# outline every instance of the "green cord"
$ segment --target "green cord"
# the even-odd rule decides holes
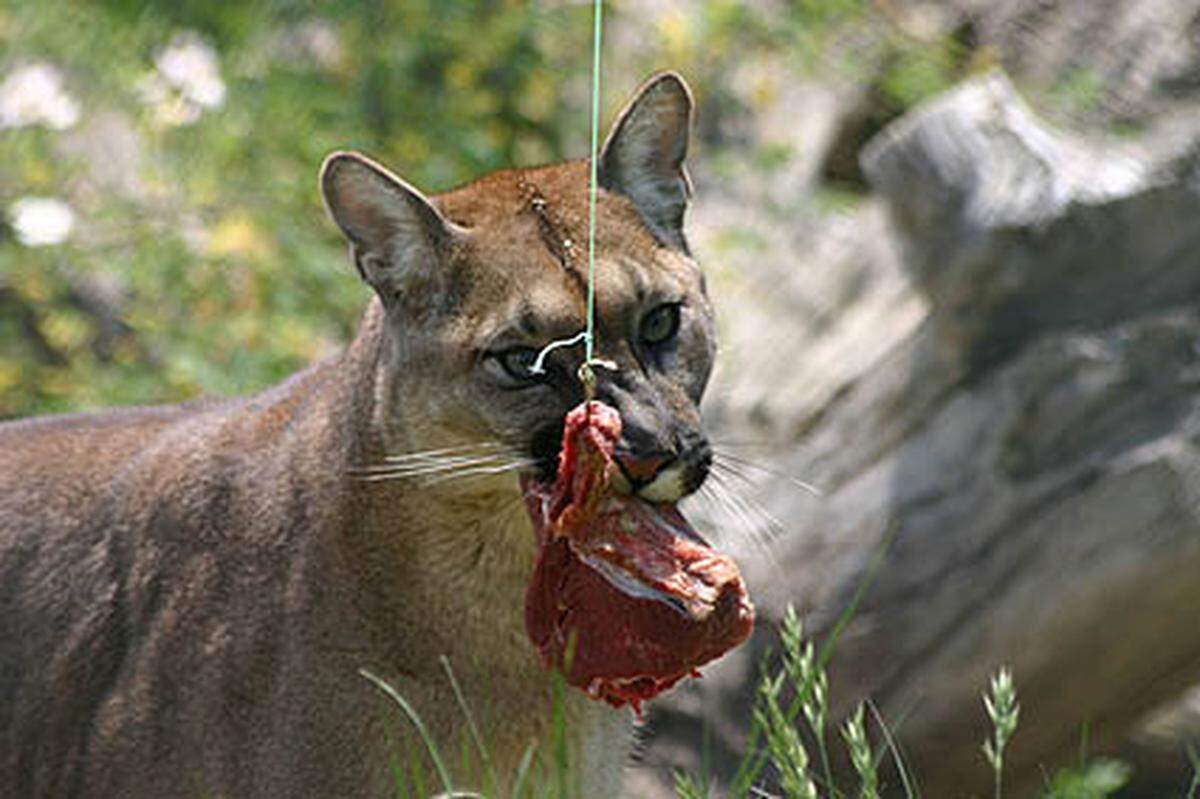
[[[532,374],[544,373],[544,362],[549,353],[558,348],[575,345],[582,339],[585,345],[585,358],[578,371],[578,375],[584,387],[587,400],[594,399],[596,382],[594,366],[615,369],[615,363],[595,358],[595,255],[599,117],[600,95],[600,65],[602,18],[602,0],[594,0],[593,82],[592,88],[588,250],[587,309],[586,331],[570,338],[553,341],[541,350],[530,370]]]
[[[590,176],[589,197],[588,276],[587,307],[587,335],[585,341],[585,367],[592,362],[594,355],[595,321],[595,248],[596,226],[597,174],[597,162],[600,96],[600,62],[603,0],[594,0],[594,22],[592,82],[591,137]]]

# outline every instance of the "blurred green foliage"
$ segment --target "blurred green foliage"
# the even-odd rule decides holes
[[[0,128],[0,418],[117,404],[149,403],[256,390],[343,345],[368,295],[346,263],[342,241],[321,207],[315,180],[320,161],[332,150],[351,147],[370,153],[428,192],[443,190],[500,166],[534,164],[582,154],[586,146],[591,32],[591,4],[564,0],[403,0],[210,2],[206,0],[0,0],[0,80],[25,64],[48,63],[79,106],[79,121],[63,131],[37,126]],[[749,53],[765,54],[796,74],[821,68],[861,70],[883,84],[896,113],[955,80],[961,61],[945,43],[917,42],[892,33],[865,50],[844,43],[872,14],[869,0],[794,0],[773,6],[721,0],[666,5],[648,25],[633,21],[606,51],[605,97],[609,111],[650,70],[670,66],[686,73],[711,124],[700,130],[716,150],[725,136],[721,119],[744,120],[747,105],[778,90],[779,72],[749,70],[750,89],[730,92]],[[217,107],[195,107],[162,80],[162,54],[182,37],[215,51],[225,98]],[[66,243],[24,247],[12,229],[12,204],[27,196],[62,198],[76,213],[76,228]],[[752,169],[776,170],[792,153],[772,150],[750,155]],[[608,22],[642,12],[632,4],[607,3]]]
[[[564,75],[586,75],[589,20],[586,6],[480,1],[462,2],[411,1],[210,3],[197,0],[78,2],[39,0],[0,4],[0,75],[28,62],[47,62],[62,73],[66,90],[81,102],[79,123],[61,132],[34,126],[0,130],[0,208],[28,195],[67,199],[79,218],[75,235],[61,246],[21,247],[11,229],[0,228],[0,417],[121,403],[175,400],[201,394],[243,392],[273,382],[347,339],[367,295],[347,265],[341,239],[325,217],[316,188],[316,168],[330,150],[351,147],[370,152],[427,190],[438,191],[500,166],[562,158],[564,131],[572,124],[586,130],[584,97],[563,98]],[[143,98],[158,56],[181,31],[195,32],[216,51],[227,92],[222,107],[203,111],[190,125],[170,121],[172,96],[155,103]]]
[[[1121,761],[1109,758],[1097,758],[1073,768],[1059,770],[1049,782],[1041,795],[1041,799],[1107,799],[1116,794],[1128,783],[1133,772],[1129,765]]]

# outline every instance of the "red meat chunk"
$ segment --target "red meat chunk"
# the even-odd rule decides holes
[[[609,487],[616,467],[612,454],[622,431],[618,412],[597,401],[576,406],[567,416],[557,478],[552,484],[524,478],[525,501],[537,536],[538,558],[526,596],[526,628],[545,665],[562,670],[568,682],[618,707],[629,703],[639,714],[641,704],[744,641],[752,631],[754,612],[734,561],[707,545],[673,505],[653,505],[634,497],[619,495]]]

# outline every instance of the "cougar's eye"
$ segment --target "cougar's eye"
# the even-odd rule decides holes
[[[538,356],[538,351],[528,347],[513,347],[490,355],[502,368],[506,375],[513,379],[525,382],[535,381],[538,377],[532,370]]]
[[[641,321],[639,332],[639,337],[642,343],[649,346],[655,346],[663,344],[672,339],[677,335],[680,325],[680,303],[668,303],[657,307],[648,313]]]

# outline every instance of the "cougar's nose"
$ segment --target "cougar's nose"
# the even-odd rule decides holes
[[[640,487],[653,482],[660,472],[676,459],[673,455],[666,453],[658,453],[646,455],[635,455],[628,451],[619,451],[613,454],[623,475],[635,491]]]

